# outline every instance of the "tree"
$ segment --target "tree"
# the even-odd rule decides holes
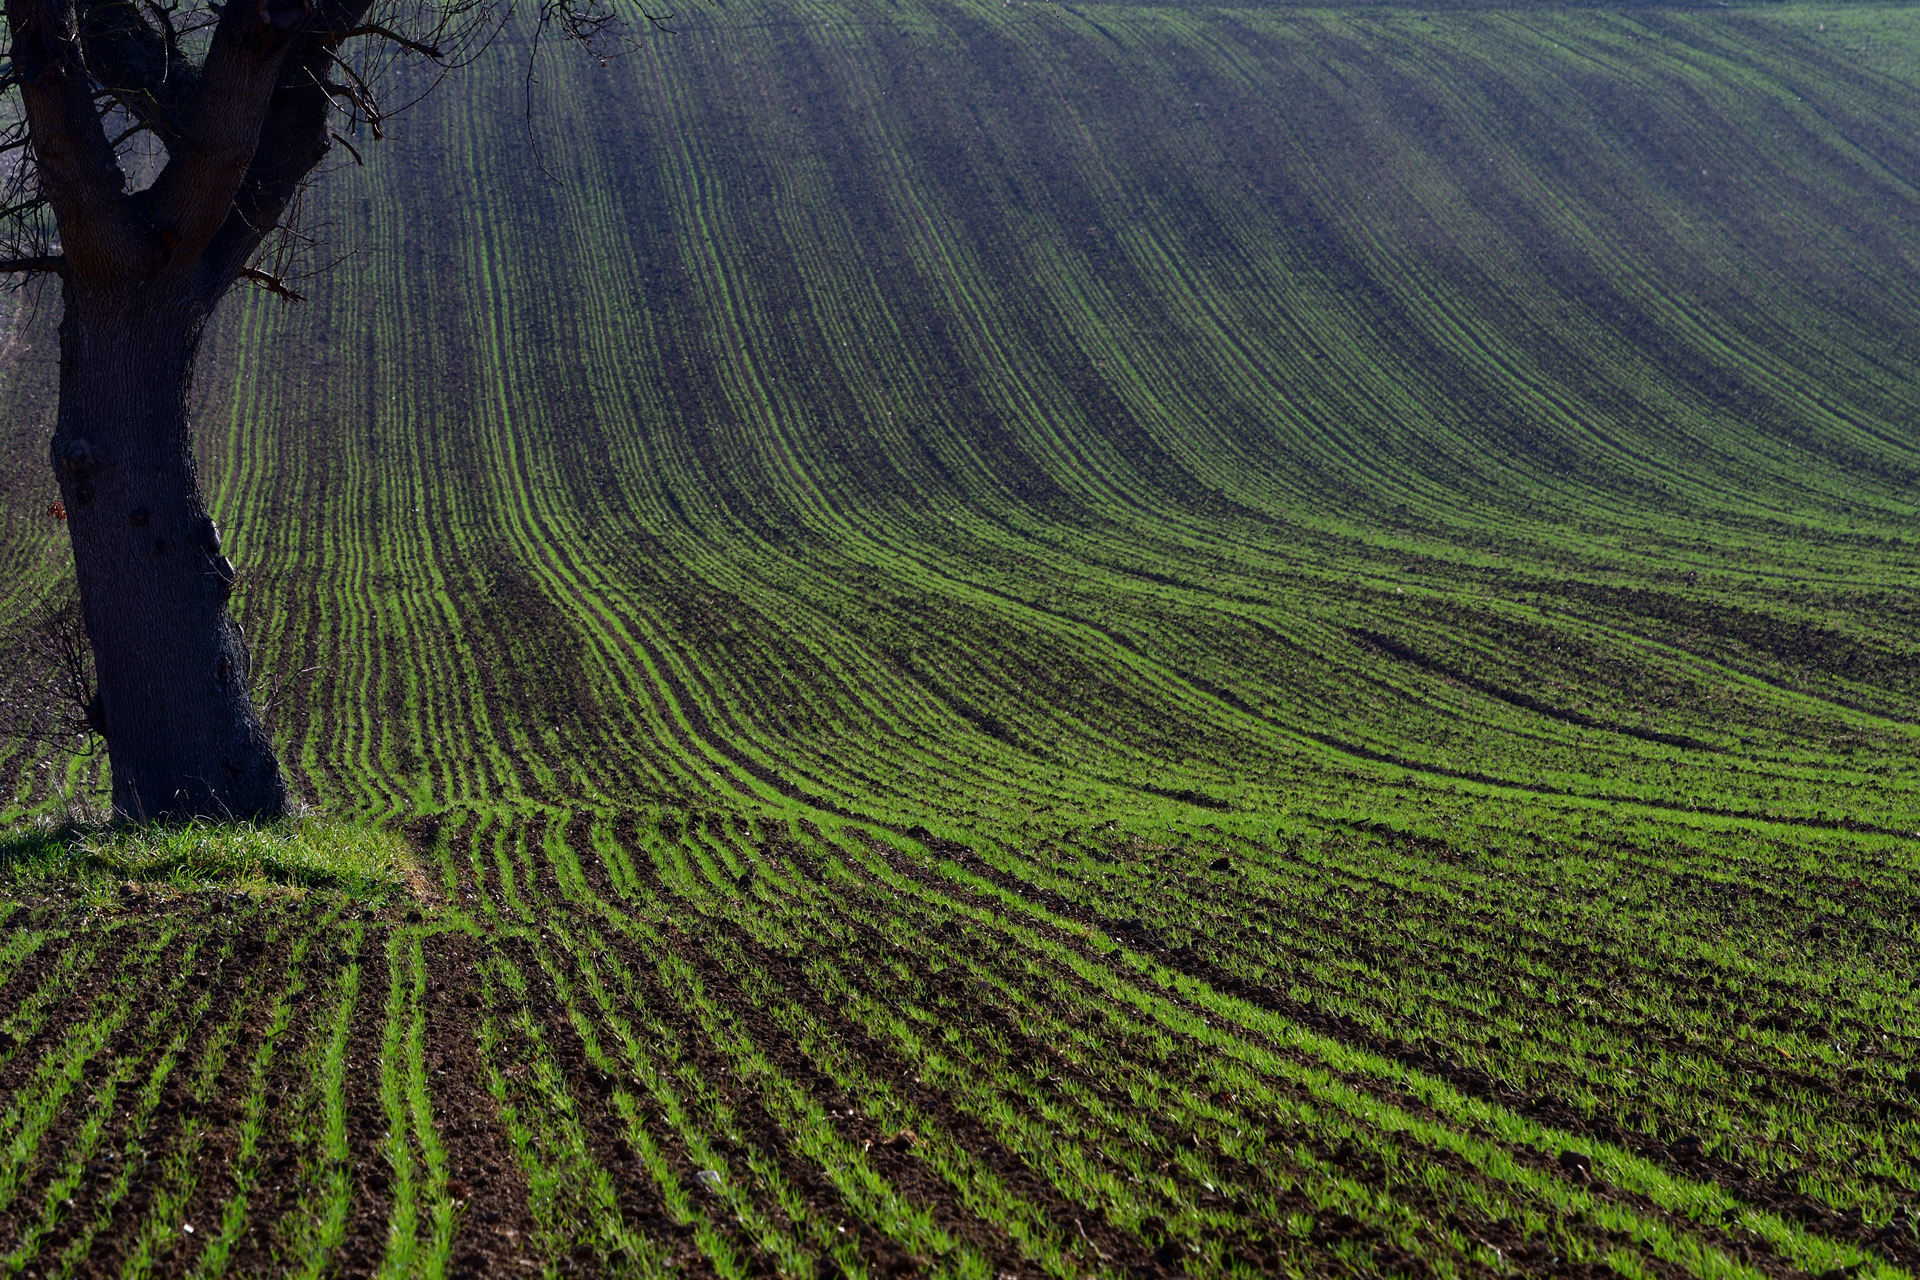
[[[115,813],[128,818],[273,817],[289,808],[288,786],[249,695],[249,646],[227,607],[236,576],[199,486],[189,415],[189,385],[204,328],[223,297],[242,280],[294,297],[283,276],[260,265],[284,257],[295,200],[337,142],[360,158],[344,134],[381,124],[374,75],[398,56],[421,55],[444,68],[510,15],[479,0],[399,0],[413,7],[380,13],[366,0],[4,0],[11,59],[0,75],[12,127],[0,146],[11,180],[0,214],[13,235],[4,273],[58,275],[61,303],[58,411],[49,454],[65,508],[82,610],[97,677],[89,719],[108,744]],[[586,43],[613,28],[617,16],[594,1],[549,0],[539,17]]]

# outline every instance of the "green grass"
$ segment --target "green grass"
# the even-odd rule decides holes
[[[291,889],[332,892],[362,899],[399,898],[413,891],[418,872],[402,837],[371,824],[293,818],[284,822],[253,824],[198,822],[183,824],[33,824],[0,833],[0,882],[14,895],[59,890],[95,896],[133,888],[188,892],[222,888],[256,895]]]
[[[314,191],[317,222],[350,255],[300,308],[243,295],[210,334],[201,439],[215,510],[246,570],[246,630],[282,691],[272,727],[301,793],[345,822],[265,831],[28,830],[9,839],[0,921],[0,1177],[10,1266],[122,1274],[1087,1275],[1910,1275],[1920,1268],[1920,717],[1920,629],[1910,581],[1920,539],[1920,11],[1908,6],[1350,8],[806,3],[706,9],[633,60],[543,68],[536,156],[510,55],[394,125],[395,140]],[[0,627],[52,586],[59,543],[42,520],[50,325],[4,379]],[[5,822],[27,825],[99,795],[98,766],[0,743]],[[252,884],[260,893],[125,894],[125,883]],[[435,905],[406,917],[409,849]]]

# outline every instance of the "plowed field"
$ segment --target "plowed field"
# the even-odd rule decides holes
[[[530,94],[511,40],[315,193],[312,225],[339,263],[298,306],[238,297],[208,344],[200,441],[290,773],[322,810],[406,831],[431,887],[415,906],[310,895],[15,894],[0,929],[0,1272],[41,1276],[895,1276],[1349,1275],[1900,1276],[1920,1268],[1920,887],[1920,216],[1920,11],[1897,7],[1332,9],[798,2],[705,8],[626,61],[543,60]],[[0,394],[0,624],[20,626],[62,571],[44,456],[53,356],[50,304],[24,312]],[[0,763],[18,822],[98,785],[88,766],[7,742]]]

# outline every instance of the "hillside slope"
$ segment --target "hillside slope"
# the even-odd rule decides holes
[[[1872,1275],[1919,1264],[1913,1084],[1920,1038],[1910,972],[1920,900],[1920,12],[1884,8],[1483,12],[939,3],[733,5],[612,65],[543,62],[529,138],[520,71],[502,55],[398,126],[398,137],[315,192],[314,226],[348,257],[291,307],[237,300],[202,377],[206,471],[244,569],[247,630],[282,686],[282,745],[302,791],[328,809],[403,823],[434,853],[445,898],[431,920],[362,941],[362,924],[311,921],[314,954],[349,956],[314,1034],[408,1024],[462,1043],[513,1135],[527,1248],[557,1266],[1795,1274],[1879,1258]],[[10,500],[0,550],[20,615],[58,569],[40,467],[48,352],[44,322],[1,393]],[[368,1238],[460,1256],[426,1137],[419,1192],[364,1187]],[[343,1106],[348,1138],[405,1164],[411,1125],[436,1123]],[[57,773],[27,751],[0,757],[18,815],[49,800]],[[407,1011],[471,986],[474,1028]]]
[[[294,313],[260,303],[235,324],[209,391],[213,471],[271,608],[308,610],[265,625],[288,668],[317,667],[293,737],[319,799],[363,804],[652,797],[731,806],[784,791],[881,817],[1139,807],[1144,786],[1270,809],[1327,768],[1397,782],[1400,770],[1671,807],[1915,826],[1912,779],[1884,758],[1907,755],[1920,655],[1908,593],[1917,522],[1914,94],[1853,66],[1786,16],[1364,16],[1127,11],[918,8],[886,20],[803,10],[715,14],[628,65],[552,68],[536,159],[514,95],[476,82],[415,117],[366,199],[338,182],[325,219],[333,245],[366,247]]]

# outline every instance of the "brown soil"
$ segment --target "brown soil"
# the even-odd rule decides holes
[[[483,1002],[475,967],[479,950],[467,934],[451,931],[427,937],[428,992],[426,1009],[428,1058],[434,1113],[448,1156],[448,1189],[459,1207],[448,1276],[473,1278],[514,1273],[534,1263],[527,1246],[533,1224],[528,1208],[528,1190],[491,1094],[486,1088],[476,1029]]]

